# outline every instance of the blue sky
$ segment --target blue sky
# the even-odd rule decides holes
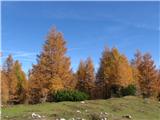
[[[28,70],[32,68],[32,64],[36,64],[36,55],[40,53],[48,32],[52,26],[57,26],[58,31],[62,32],[67,43],[68,50],[67,55],[71,57],[71,61],[73,70],[75,71],[79,63],[80,59],[86,59],[88,56],[92,57],[96,69],[98,67],[101,54],[105,46],[113,47],[114,46],[118,48],[120,52],[125,54],[130,61],[132,59],[136,49],[139,49],[143,52],[150,52],[157,66],[160,66],[159,59],[160,54],[159,45],[160,24],[159,15],[160,15],[159,10],[160,2],[2,2],[2,49],[3,54],[2,61],[3,62],[8,54],[12,54],[14,58],[19,60],[22,64],[24,71],[25,69],[26,74]]]

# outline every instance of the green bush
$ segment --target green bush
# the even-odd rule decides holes
[[[136,87],[133,85],[129,85],[125,88],[122,88],[121,91],[121,95],[124,96],[131,95],[135,95],[136,93]]]
[[[54,101],[58,102],[63,101],[82,101],[88,99],[89,97],[87,94],[76,90],[62,90],[58,91],[53,95],[54,99]]]

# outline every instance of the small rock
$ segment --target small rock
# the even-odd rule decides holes
[[[132,119],[131,115],[123,115],[125,116],[121,116],[124,118]]]
[[[77,113],[81,113],[81,111],[79,110],[76,111]]]
[[[32,113],[32,118],[35,119],[40,118],[42,117],[38,114],[34,113]]]
[[[108,113],[106,112],[103,114],[108,115]]]
[[[83,104],[86,102],[82,101],[80,102]]]
[[[32,113],[32,117],[34,120],[37,116],[35,113]]]
[[[38,113],[37,116],[38,118],[42,118],[41,117]]]
[[[80,120],[82,119],[78,117],[77,119],[76,117],[76,120]]]

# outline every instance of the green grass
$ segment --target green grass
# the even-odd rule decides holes
[[[133,120],[160,120],[160,102],[149,99],[146,103],[144,99],[132,96],[126,96],[128,97],[118,98],[113,98],[105,100],[88,100],[83,104],[80,102],[66,102],[52,103],[48,103],[33,105],[16,105],[11,107],[2,108],[2,120],[34,120],[31,116],[32,112],[37,113],[42,116],[46,116],[40,120],[54,120],[57,118],[64,118],[68,120],[71,118],[76,118],[81,117],[79,118],[84,118],[87,120],[93,120],[93,117],[100,116],[98,115],[102,112],[106,112],[109,114],[105,116],[107,116],[109,120],[126,120],[128,119],[121,117],[124,115],[131,115]],[[81,111],[81,113],[77,113],[77,110]]]

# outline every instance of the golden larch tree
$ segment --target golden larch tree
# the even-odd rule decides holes
[[[151,55],[148,53],[147,53],[143,55],[143,59],[139,66],[138,65],[138,69],[140,74],[139,79],[139,81],[141,92],[144,97],[148,97],[155,96],[157,95],[156,90],[157,73],[156,67],[153,60],[152,59]]]
[[[94,92],[95,84],[94,85],[95,81],[95,74],[94,65],[92,60],[90,57],[86,59],[88,60],[85,61],[85,68],[86,74],[85,78],[86,76],[85,81],[85,89],[86,93],[88,93],[92,99],[94,97],[94,93],[92,92]]]
[[[3,76],[2,74],[2,83],[6,85],[6,88],[8,88],[8,94],[7,92],[8,96],[8,100],[7,102],[9,103],[13,103],[17,98],[16,90],[17,86],[17,80],[15,75],[13,71],[14,61],[12,57],[12,55],[9,55],[6,59],[3,65],[2,72]],[[2,91],[5,91],[7,90],[3,90],[3,88],[2,86]],[[5,89],[5,86],[4,88]]]
[[[2,75],[2,102],[13,104],[24,103],[26,99],[27,93],[27,80],[25,74],[22,69],[20,64],[19,61],[14,61],[12,57],[12,55],[9,55],[3,65],[2,72],[1,71]]]
[[[75,76],[76,76],[77,82],[76,89],[81,90],[79,91],[84,91],[84,81],[86,77],[85,64],[85,63],[82,59],[79,64],[78,69]]]
[[[60,89],[71,89],[71,83],[73,82],[73,78],[72,73],[70,66],[70,58],[65,55],[67,51],[66,44],[66,43],[62,35],[63,34],[59,32],[58,33],[54,27],[50,32],[47,38],[43,47],[43,51],[41,53],[38,57],[37,62],[37,64],[33,66],[33,68],[30,72],[30,81],[29,79],[30,92],[31,98],[39,97],[38,98],[36,102],[39,102],[40,98],[44,96],[42,93],[44,93],[47,98],[48,101],[52,101],[52,94],[56,91]],[[35,96],[36,92],[34,91],[38,91],[38,94],[36,95]]]
[[[91,58],[89,58],[91,57],[87,58],[87,60],[83,62],[81,59],[79,66],[79,67],[77,71],[77,76],[78,82],[77,86],[78,90],[85,92],[90,95],[91,98],[93,96],[92,93],[94,87],[95,87],[94,85],[95,79],[94,66]]]
[[[13,73],[15,76],[17,83],[16,91],[17,99],[17,100],[19,103],[23,103],[27,102],[28,83],[26,76],[23,70],[22,71],[22,67],[18,60],[17,59],[14,63],[13,68]]]
[[[104,52],[102,53],[102,57],[100,62],[100,66],[97,73],[97,80],[100,85],[104,85],[101,87],[104,87],[104,97],[109,97],[114,93],[120,92],[121,87],[125,87],[133,83],[133,80],[132,69],[126,57],[122,54],[120,54],[117,48],[113,48],[110,50],[109,48],[105,48]]]
[[[7,103],[9,99],[9,91],[7,79],[5,72],[2,70],[1,71],[1,103],[3,104],[7,104]]]
[[[160,70],[158,70],[157,81],[157,94],[158,92],[157,97],[160,101]]]

